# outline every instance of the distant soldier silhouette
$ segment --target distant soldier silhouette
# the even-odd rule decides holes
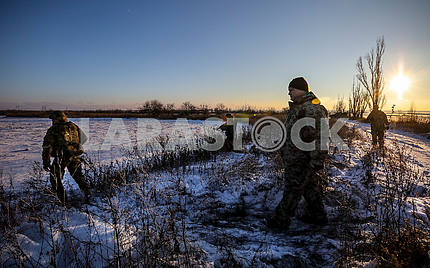
[[[58,198],[64,203],[66,200],[66,195],[62,181],[66,167],[75,181],[85,196],[85,200],[88,201],[90,194],[89,187],[83,176],[80,155],[83,153],[82,146],[87,140],[85,133],[81,131],[77,125],[72,122],[69,122],[64,112],[58,111],[54,111],[49,117],[52,121],[52,126],[48,129],[43,142],[43,149],[42,153],[43,165],[43,169],[50,172],[50,180],[53,191],[57,194]],[[51,157],[55,158],[54,159],[51,165]]]
[[[282,199],[278,205],[274,214],[269,217],[267,223],[269,227],[284,229],[288,229],[291,219],[294,215],[299,202],[303,195],[307,205],[306,213],[300,220],[313,224],[324,225],[328,222],[322,199],[321,177],[318,173],[324,166],[324,162],[328,152],[325,150],[321,150],[321,119],[329,117],[327,111],[316,96],[309,90],[306,80],[301,76],[292,80],[289,85],[289,94],[292,100],[289,104],[290,108],[287,113],[285,123],[287,138],[284,146],[280,149],[284,163],[285,171],[284,175],[285,187]],[[291,131],[294,124],[299,120],[305,118],[315,119],[315,128],[308,126],[303,127],[300,132],[299,137],[293,137]],[[309,151],[305,151],[298,148],[292,140],[298,138],[304,142],[309,143],[315,141],[315,150]]]
[[[372,144],[375,146],[379,145],[380,148],[383,148],[384,144],[384,138],[385,130],[389,128],[389,123],[386,114],[382,111],[378,109],[378,105],[375,104],[372,111],[371,112],[368,116],[367,119],[370,123],[371,124]]]
[[[226,122],[218,128],[221,130],[225,133],[226,137],[224,144],[224,145],[222,148],[223,151],[233,151],[234,133],[234,124],[228,124],[228,119],[233,117],[230,113],[226,113],[228,114],[225,114],[225,118]]]

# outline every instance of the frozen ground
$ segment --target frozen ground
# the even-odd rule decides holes
[[[51,120],[44,118],[20,118],[0,117],[0,180],[6,182],[12,179],[15,184],[19,184],[27,178],[32,169],[33,163],[37,162],[41,163],[41,155],[43,138],[47,130],[51,125]],[[111,118],[69,118],[69,120],[75,123],[82,128],[89,138],[88,142],[83,146],[90,157],[98,161],[110,162],[122,158],[121,146],[113,145],[111,149],[105,151],[102,147],[105,141],[110,126],[121,126]],[[137,127],[138,123],[137,119],[130,119],[120,118],[126,129],[128,137],[133,145],[138,140]],[[175,128],[176,120],[160,120],[161,126],[161,130],[160,135],[169,135]],[[188,123],[191,130],[195,132],[201,127],[203,121],[199,120],[189,120]],[[117,132],[116,139],[120,136]],[[126,143],[123,140],[118,143]],[[148,131],[152,130],[148,127]]]
[[[371,151],[370,140],[370,129],[368,124],[349,122],[349,126],[357,128],[365,140],[353,140],[348,151],[331,153],[331,159],[327,169],[328,183],[325,201],[326,208],[329,218],[329,225],[322,227],[306,224],[294,218],[288,231],[276,231],[266,228],[264,219],[274,208],[282,196],[282,171],[277,168],[273,154],[254,154],[252,150],[241,153],[219,153],[214,161],[189,165],[185,171],[156,172],[146,177],[146,185],[153,185],[157,193],[165,193],[153,206],[160,214],[172,204],[178,205],[177,222],[183,221],[188,242],[202,249],[205,266],[222,266],[231,267],[233,261],[245,266],[254,265],[261,267],[333,267],[339,256],[339,250],[342,246],[345,221],[341,203],[345,200],[344,195],[355,202],[355,209],[350,216],[365,229],[372,225],[365,208],[371,193],[364,179],[367,173],[362,164]],[[44,266],[52,262],[50,254],[44,252],[44,248],[49,249],[49,243],[57,243],[62,248],[56,256],[57,265],[67,265],[74,261],[69,245],[75,236],[81,241],[102,241],[103,248],[98,255],[93,256],[92,264],[97,267],[108,266],[106,260],[112,257],[115,247],[112,223],[103,217],[106,213],[106,200],[98,197],[92,205],[83,205],[85,209],[71,208],[67,210],[59,208],[44,219],[47,223],[53,219],[57,222],[67,222],[69,237],[65,237],[59,230],[54,237],[49,237],[50,231],[49,224],[45,224],[42,231],[38,222],[24,221],[17,229],[17,242],[29,257],[24,261],[29,265]],[[2,139],[1,152],[7,160],[1,160],[1,167],[4,173],[11,167],[17,168],[10,175],[18,174],[20,178],[24,178],[26,173],[19,169],[39,157],[41,140],[45,130],[49,125],[49,120],[19,119],[23,122],[10,121],[2,122],[0,118]],[[412,196],[418,215],[426,218],[425,209],[430,209],[430,140],[409,133],[397,131],[387,131],[387,145],[394,153],[400,144],[407,155],[407,160],[409,164],[424,174],[423,180],[417,183],[415,192]],[[121,195],[117,200],[125,207],[136,206],[135,200],[130,197]],[[68,175],[64,180],[69,192],[77,192],[77,187]],[[106,121],[99,120],[95,129],[101,133],[107,130]],[[375,166],[374,174],[382,174],[382,167]],[[303,213],[304,205],[303,199],[299,207],[298,214]],[[131,233],[128,237],[132,241],[138,239]],[[84,243],[74,246],[83,251]],[[38,130],[30,130],[33,125],[37,126]],[[88,228],[90,220],[94,229]],[[380,191],[377,186],[371,191]],[[1,261],[5,261],[5,254]]]

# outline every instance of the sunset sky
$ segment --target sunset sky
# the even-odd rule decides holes
[[[246,104],[258,107],[286,107],[288,102],[287,87],[290,80],[298,76],[304,76],[315,93],[329,109],[339,97],[349,97],[357,59],[370,51],[379,36],[385,36],[384,69],[387,99],[384,109],[389,109],[394,104],[401,109],[408,109],[413,101],[417,110],[430,110],[430,1],[299,1],[292,3],[285,1],[45,1],[19,1],[0,1],[0,108],[22,108],[60,105],[68,108],[91,107],[135,107],[146,100],[157,99],[165,103],[180,103],[190,101],[195,104],[210,104],[223,103],[228,106],[239,107]],[[398,75],[400,69],[410,82],[409,88],[400,94],[392,79]]]

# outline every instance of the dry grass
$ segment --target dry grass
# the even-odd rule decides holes
[[[426,133],[430,133],[430,117],[419,117],[415,115],[409,115],[405,116],[402,116],[393,120],[392,125],[394,129],[399,129],[409,131],[415,133],[421,134]]]
[[[345,221],[343,231],[344,241],[341,256],[337,263],[337,267],[356,267],[359,263],[372,261],[378,267],[428,267],[430,263],[430,211],[426,211],[427,217],[419,216],[413,197],[427,195],[426,193],[418,193],[416,188],[427,180],[423,173],[408,162],[408,155],[404,148],[398,145],[392,150],[385,148],[385,153],[370,150],[363,158],[363,166],[364,170],[362,182],[368,188],[364,206],[367,217],[362,219],[353,219],[352,214],[357,208],[357,204],[351,201],[356,200],[355,196],[346,196],[342,198],[345,212],[344,219],[351,219]]]
[[[199,248],[190,243],[186,233],[183,198],[186,198],[181,181],[181,177],[197,171],[186,166],[195,159],[204,160],[204,152],[188,150],[178,150],[174,155],[166,152],[150,158],[139,158],[139,156],[122,163],[117,162],[104,166],[87,161],[85,165],[86,174],[90,180],[97,202],[89,207],[73,196],[65,206],[58,200],[40,166],[35,163],[32,176],[23,189],[17,191],[11,184],[7,187],[0,185],[0,256],[1,266],[35,267],[58,266],[92,267],[96,261],[105,267],[192,267],[204,264],[205,253]],[[176,187],[165,189],[160,187],[149,173],[158,170],[171,170],[171,165],[182,171],[170,177],[177,180]],[[30,226],[32,235],[41,237],[41,249],[45,252],[39,256],[28,253],[22,241],[23,226]],[[74,235],[75,226],[70,225],[73,215],[86,219],[86,226],[87,238]],[[111,242],[107,242],[108,233],[112,233]],[[206,172],[208,168],[201,166],[201,171]],[[100,227],[100,222],[104,224],[104,229]],[[50,261],[46,262],[47,257]]]

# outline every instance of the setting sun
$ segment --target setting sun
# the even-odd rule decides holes
[[[402,99],[402,95],[404,91],[405,91],[409,88],[410,84],[411,83],[409,78],[406,75],[405,77],[401,71],[400,71],[398,75],[394,77],[391,81],[390,88],[393,90],[397,92],[398,98],[398,99]]]

